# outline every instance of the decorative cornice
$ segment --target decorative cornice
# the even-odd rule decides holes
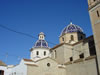
[[[98,1],[93,5],[92,5],[87,9],[90,10],[99,4],[100,4],[100,1]]]

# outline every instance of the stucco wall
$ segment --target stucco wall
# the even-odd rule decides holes
[[[51,57],[57,61],[57,62],[61,64],[64,63],[64,59],[65,61],[64,56],[64,45],[61,46],[53,50],[51,54]],[[55,52],[56,50],[56,54]]]
[[[78,44],[74,46],[73,45],[72,57],[73,55],[73,60],[75,60],[79,59],[79,55],[83,53],[84,53],[84,58],[88,57],[89,55],[90,57],[89,47],[88,42],[84,43],[82,42]]]
[[[50,56],[50,54],[49,49],[41,48],[35,48],[37,49],[33,49],[31,52],[31,58],[32,60],[36,60],[46,57]],[[46,55],[44,55],[44,52],[46,52]],[[38,50],[38,54],[37,56],[37,52]]]
[[[100,15],[100,1],[94,1],[96,2],[92,2],[90,6],[89,4],[89,8],[91,8],[94,4],[95,6],[91,9],[89,11],[90,17],[93,31],[95,41],[96,45],[96,49],[98,61],[99,67],[99,75],[100,73],[100,16],[98,18],[97,13],[98,10],[99,14]],[[90,4],[90,2],[87,3]],[[96,5],[96,3],[97,3],[97,4]]]
[[[47,58],[42,60],[41,60],[37,62],[37,65],[39,66],[32,66],[28,65],[27,67],[28,71],[28,75],[34,75],[32,74],[37,75],[65,75],[65,69],[63,68],[59,68],[57,63],[53,60],[49,59],[51,58]],[[50,66],[47,66],[47,63],[50,63]]]
[[[97,75],[97,71],[95,59],[90,59],[92,60],[89,60],[82,62],[75,63],[67,65],[66,66],[66,75]]]
[[[11,73],[11,69],[6,67],[7,66],[0,66],[0,70],[3,70],[4,71],[4,75],[9,75]]]
[[[68,43],[69,43],[69,42],[71,39],[71,35],[75,36],[74,37],[74,41],[77,42],[78,42],[78,34],[76,33],[70,33],[72,34],[68,33],[66,34],[62,36],[61,36],[59,40],[60,40],[60,43],[65,43],[63,42]],[[64,38],[64,41],[61,39]]]
[[[25,65],[23,60],[21,60],[20,64],[16,66],[13,68],[12,69],[11,75],[27,75],[27,66]]]

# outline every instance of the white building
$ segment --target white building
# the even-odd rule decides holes
[[[8,66],[4,63],[1,61],[0,62],[0,75],[10,75],[11,71],[12,73],[12,67],[14,66]]]

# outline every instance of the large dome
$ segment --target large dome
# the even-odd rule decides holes
[[[62,31],[60,36],[64,35],[66,33],[79,32],[83,33],[83,32],[82,28],[77,25],[73,24],[72,25],[72,21],[68,26],[63,29],[63,31]]]
[[[37,40],[36,44],[35,42],[34,48],[49,48],[48,45],[48,44],[45,40],[45,35],[42,31],[39,35],[39,40]]]

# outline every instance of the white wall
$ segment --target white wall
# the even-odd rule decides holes
[[[50,52],[49,49],[41,48],[37,48],[31,51],[31,59],[34,60],[40,59],[43,58],[50,56]],[[39,55],[36,54],[38,50],[39,54]],[[44,50],[46,53],[46,55],[44,55]]]
[[[21,60],[20,64],[16,66],[12,69],[12,71],[11,75],[12,75],[13,72],[13,75],[28,75],[27,74],[27,66],[25,65],[23,60]],[[16,73],[17,74],[15,74],[15,73]]]
[[[10,68],[5,67],[7,66],[0,66],[0,70],[3,70],[4,71],[4,75],[9,75],[10,74],[12,69]]]

